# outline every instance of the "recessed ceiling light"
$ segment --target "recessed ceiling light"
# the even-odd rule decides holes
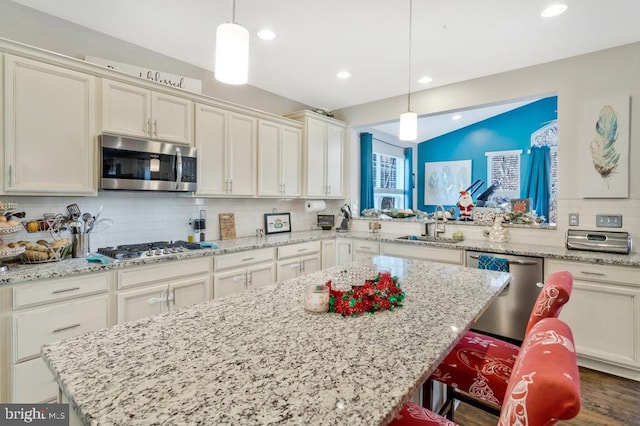
[[[555,4],[548,7],[541,12],[541,16],[546,18],[549,17],[553,17],[558,15],[566,11],[567,9],[567,5],[565,4]]]
[[[433,81],[431,77],[427,76],[424,76],[418,80],[418,83],[422,84],[426,84],[431,82]]]
[[[257,35],[260,39],[265,40],[273,40],[276,36],[276,34],[272,31],[268,29],[263,29],[259,31],[258,31]]]
[[[452,115],[452,120],[458,120],[462,118],[462,116],[458,114],[457,114],[453,116]]]
[[[345,79],[350,77],[352,75],[347,71],[341,71],[337,73],[337,77],[341,79]]]

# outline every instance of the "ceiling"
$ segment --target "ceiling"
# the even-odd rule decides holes
[[[333,110],[408,93],[410,72],[413,92],[639,41],[640,0],[560,0],[569,6],[565,13],[554,18],[541,19],[540,12],[554,1],[548,0],[413,0],[411,66],[409,70],[409,0],[236,0],[236,21],[251,33],[249,84],[313,107]],[[197,66],[213,71],[216,26],[232,19],[232,0],[13,0],[18,3]],[[256,36],[257,31],[267,27],[276,33],[275,40],[263,41]],[[342,80],[335,76],[340,70],[348,70],[352,77]],[[424,75],[434,79],[428,84],[417,83]]]

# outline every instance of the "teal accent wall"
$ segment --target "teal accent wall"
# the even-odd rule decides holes
[[[424,193],[425,189],[425,162],[472,160],[472,183],[479,179],[486,182],[475,195],[476,196],[483,192],[490,183],[487,183],[487,166],[485,152],[509,150],[522,150],[523,154],[521,158],[521,186],[524,182],[529,162],[529,154],[531,134],[551,121],[557,119],[557,96],[552,96],[449,133],[420,143],[417,149],[417,209],[424,211],[431,212],[435,210],[435,205],[425,205]],[[444,206],[447,208],[456,206]]]

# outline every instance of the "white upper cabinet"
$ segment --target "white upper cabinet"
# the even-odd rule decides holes
[[[301,197],[301,173],[302,151],[302,128],[289,126],[265,120],[259,120],[258,125],[258,195],[270,197]]]
[[[4,65],[4,120],[5,124],[4,159],[4,180],[6,193],[30,195],[46,194],[61,195],[95,195],[97,191],[95,169],[94,147],[97,143],[96,108],[96,79],[92,76],[64,68],[6,54]]]
[[[195,122],[196,132],[195,139],[198,152],[198,187],[197,194],[207,196],[233,196],[252,197],[256,196],[257,118],[204,104],[196,104]]]
[[[344,194],[344,167],[345,123],[308,111],[304,111],[288,117],[304,121],[305,125],[305,149],[306,187],[305,196],[309,198],[342,198]]]
[[[192,145],[193,141],[193,102],[187,99],[108,79],[102,79],[102,131],[138,137],[150,138]]]

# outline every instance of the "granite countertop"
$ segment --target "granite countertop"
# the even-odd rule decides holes
[[[249,425],[277,424],[286,425],[376,425],[388,423],[430,374],[444,356],[509,281],[509,274],[418,260],[378,256],[356,262],[346,267],[336,267],[173,312],[119,325],[44,346],[42,355],[72,407],[86,425],[168,424]],[[330,279],[341,289],[374,276],[376,271],[388,271],[397,276],[406,295],[401,309],[345,318],[337,314],[314,314],[303,310],[304,285],[323,283]]]
[[[335,238],[335,232],[315,230],[311,231],[302,231],[258,238],[254,237],[243,237],[230,240],[209,241],[218,248],[206,248],[155,257],[130,259],[111,261],[107,264],[89,262],[83,258],[67,259],[55,262],[36,264],[22,264],[18,262],[9,264],[9,271],[0,274],[0,285],[14,284],[43,279],[56,278],[87,273],[98,272],[119,268],[151,264],[183,259],[187,259],[268,247],[275,247],[284,245],[331,238]]]
[[[513,243],[492,243],[487,240],[466,240],[454,244],[445,242],[397,240],[398,237],[407,234],[374,233],[370,232],[350,232],[342,233],[331,231],[309,230],[262,237],[243,237],[230,240],[218,240],[209,242],[216,245],[218,249],[201,249],[158,257],[116,261],[107,264],[91,263],[84,259],[69,259],[58,262],[25,265],[18,263],[11,264],[8,272],[0,273],[0,285],[14,284],[46,279],[96,272],[139,265],[144,265],[181,259],[187,259],[268,247],[275,247],[284,245],[339,237],[418,246],[428,246],[462,250],[470,250],[506,254],[551,258],[601,264],[640,267],[640,253],[636,252],[627,255],[591,252],[576,250],[569,250],[561,246]]]
[[[339,234],[349,238],[401,244],[432,246],[453,249],[479,251],[494,253],[548,258],[577,261],[590,263],[640,267],[640,253],[636,252],[625,254],[602,253],[577,250],[569,250],[563,246],[558,246],[535,244],[511,243],[494,243],[487,240],[464,240],[457,243],[430,241],[421,241],[399,240],[398,237],[408,234],[398,234],[363,232],[350,232],[346,234]]]

